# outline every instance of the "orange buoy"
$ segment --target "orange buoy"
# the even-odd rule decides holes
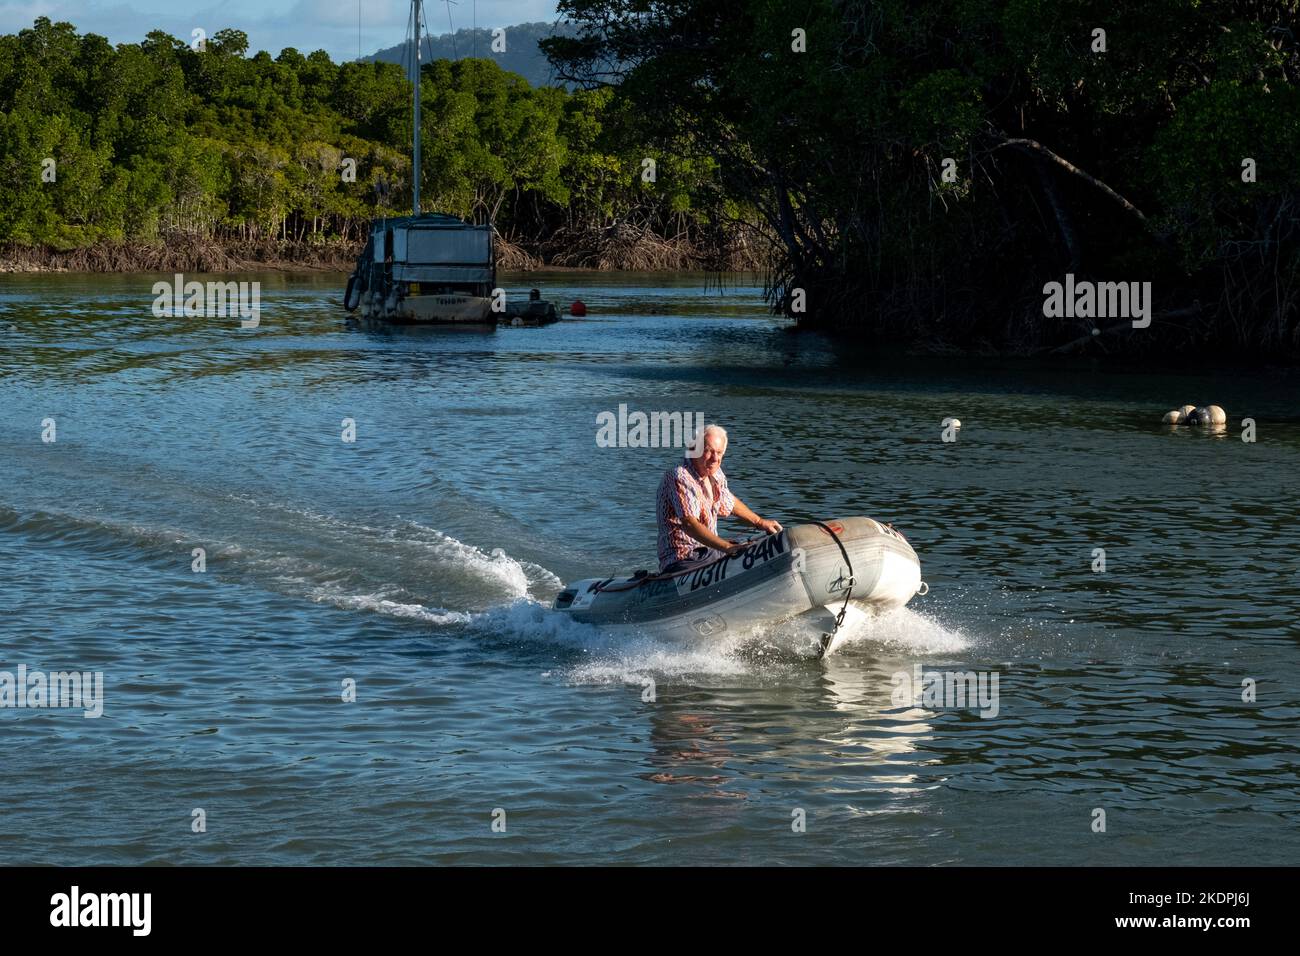
[[[569,312],[571,316],[584,317],[587,313],[587,307],[580,299],[575,301],[571,304]]]

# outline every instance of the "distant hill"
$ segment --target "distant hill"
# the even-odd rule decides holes
[[[504,69],[521,75],[533,86],[562,85],[555,79],[553,69],[537,45],[540,40],[554,35],[571,36],[577,33],[577,26],[564,23],[532,22],[505,27],[506,52],[496,53],[492,51],[492,30],[488,28],[458,30],[454,33],[428,38],[421,54],[427,59],[432,49],[432,59],[461,59],[473,56],[493,59]],[[402,43],[362,58],[364,62],[380,61],[402,64],[410,43]]]

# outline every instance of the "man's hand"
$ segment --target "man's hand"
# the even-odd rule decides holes
[[[688,533],[702,544],[719,552],[729,552],[733,543],[708,530],[705,525],[692,515],[686,513],[683,517],[683,523]]]
[[[777,521],[762,518],[740,500],[734,497],[732,514],[751,525],[769,534],[777,533],[783,530],[782,525]]]

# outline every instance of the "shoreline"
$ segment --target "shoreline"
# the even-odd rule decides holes
[[[0,275],[150,275],[176,273],[199,275],[227,275],[258,272],[309,273],[349,273],[354,264],[314,263],[305,263],[288,260],[269,260],[265,261],[247,261],[226,268],[212,269],[202,269],[181,267],[113,269],[78,268],[55,265],[24,268],[14,267],[8,262],[0,261]]]
[[[326,241],[213,239],[190,233],[176,233],[155,242],[103,241],[69,249],[59,249],[43,244],[0,243],[0,274],[83,273],[108,274],[156,273],[315,272],[351,272],[366,243],[362,240],[330,240]],[[589,273],[620,271],[645,272],[760,272],[762,267],[749,249],[703,251],[687,244],[664,243],[671,248],[671,257],[645,257],[645,242],[664,242],[644,234],[616,249],[591,245],[558,251],[554,239],[522,245],[497,237],[497,268],[509,272],[562,271]]]
[[[237,266],[213,270],[158,268],[118,269],[110,270],[46,266],[31,268],[16,268],[4,261],[0,261],[0,275],[109,275],[164,274],[177,271],[198,275],[217,275],[260,272],[305,273],[335,273],[346,275],[352,271],[355,262],[323,263],[307,263],[290,260],[265,260],[261,261],[246,261]],[[527,267],[498,265],[499,272],[516,274],[539,273],[565,273],[598,275],[603,273],[679,274],[686,273],[705,275],[716,271],[705,267],[686,269],[611,269],[543,263]],[[759,274],[753,269],[725,270],[724,275],[747,274]]]
[[[1241,344],[1212,340],[1189,346],[1177,323],[1156,322],[1159,328],[1139,338],[1126,330],[1095,342],[1058,331],[1055,335],[1048,331],[994,348],[988,341],[965,342],[947,336],[930,339],[874,334],[863,326],[803,318],[794,320],[787,331],[826,336],[847,352],[864,350],[877,357],[920,359],[930,362],[985,360],[1067,368],[1083,363],[1117,371],[1132,366],[1184,371],[1210,358],[1215,366],[1227,369],[1254,367],[1295,369],[1295,357],[1284,350],[1263,355]],[[235,275],[252,273],[347,276],[364,246],[361,241],[213,240],[191,233],[175,233],[158,243],[112,241],[62,251],[43,245],[0,244],[0,275]],[[621,272],[699,277],[706,285],[721,275],[752,275],[761,286],[765,273],[751,263],[726,261],[727,256],[703,256],[693,247],[678,246],[677,262],[646,262],[634,254],[602,256],[597,262],[552,262],[546,258],[576,258],[572,249],[557,253],[553,241],[549,250],[499,240],[498,271],[522,277],[535,273],[590,275]],[[1156,319],[1176,318],[1182,309],[1155,315]],[[908,315],[898,314],[895,325],[905,326]],[[635,254],[635,244],[624,249]]]
[[[146,273],[225,273],[245,271],[350,271],[361,248],[361,243],[342,242],[318,243],[288,240],[213,240],[191,234],[174,234],[156,242],[104,241],[85,246],[62,250],[43,244],[6,243],[0,246],[0,274],[76,273],[117,274]]]

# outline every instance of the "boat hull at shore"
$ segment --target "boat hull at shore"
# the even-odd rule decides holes
[[[854,517],[817,524],[799,524],[752,542],[738,554],[718,558],[670,575],[653,575],[642,572],[628,578],[591,578],[568,585],[555,600],[555,609],[587,624],[641,631],[674,638],[697,639],[743,633],[761,624],[842,607],[847,598],[878,609],[901,607],[922,588],[919,560],[905,538],[891,527],[865,517]]]

